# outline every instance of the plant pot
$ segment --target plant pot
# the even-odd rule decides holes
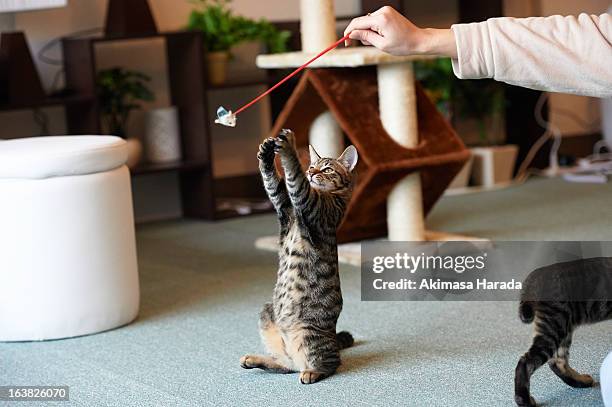
[[[142,158],[142,154],[143,150],[142,144],[140,140],[135,138],[126,139],[128,153],[128,158],[126,164],[128,168],[132,169],[136,167],[140,162]]]
[[[508,182],[512,180],[515,165],[518,152],[518,146],[514,145],[501,145],[503,146],[480,147],[471,149],[474,159],[472,174],[472,180],[475,185],[487,187],[491,187],[497,184]]]
[[[209,83],[213,85],[221,85],[225,83],[227,76],[228,63],[230,55],[228,51],[219,51],[217,52],[208,52],[206,55],[206,59],[208,79]]]
[[[456,189],[463,188],[467,187],[469,183],[472,170],[474,157],[472,155],[460,171],[455,177],[447,189]]]

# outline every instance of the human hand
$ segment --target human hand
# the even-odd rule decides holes
[[[350,39],[361,41],[365,45],[371,45],[385,52],[398,56],[419,54],[442,55],[457,58],[457,53],[454,35],[450,29],[424,29],[418,27],[390,6],[385,6],[371,14],[353,19],[345,30],[344,35],[350,34]],[[345,45],[350,45],[350,40]]]

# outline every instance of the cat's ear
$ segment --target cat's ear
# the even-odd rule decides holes
[[[357,164],[358,160],[358,154],[356,148],[352,145],[347,147],[338,159],[349,171],[353,170]]]
[[[309,145],[310,159],[311,164],[313,164],[319,160],[321,158],[317,152],[312,145]]]

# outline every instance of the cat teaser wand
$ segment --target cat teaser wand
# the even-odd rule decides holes
[[[258,102],[277,88],[296,75],[303,70],[313,62],[330,51],[334,49],[348,39],[350,34],[347,34],[336,42],[321,52],[304,64],[288,75],[265,92],[240,108],[233,114],[231,110],[227,111],[224,107],[219,107],[217,111],[217,117],[215,123],[230,127],[236,127],[237,115]]]

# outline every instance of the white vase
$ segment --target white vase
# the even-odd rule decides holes
[[[145,116],[145,154],[148,161],[154,163],[160,163],[178,161],[182,158],[178,111],[176,107],[167,107],[148,111]]]

